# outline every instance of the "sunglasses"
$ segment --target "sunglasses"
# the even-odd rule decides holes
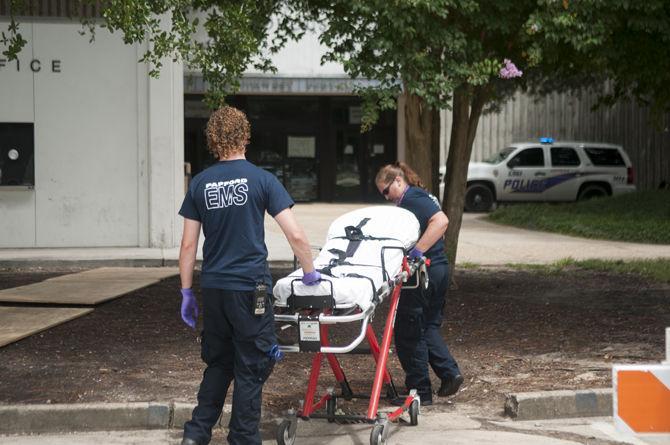
[[[385,197],[386,196],[388,195],[390,191],[390,187],[391,187],[394,181],[393,181],[387,185],[382,191],[382,193]]]

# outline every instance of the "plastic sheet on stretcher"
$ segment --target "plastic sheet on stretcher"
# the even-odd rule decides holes
[[[293,295],[297,296],[332,295],[335,309],[346,309],[358,307],[364,312],[369,308],[385,282],[400,273],[405,252],[415,245],[420,232],[419,222],[411,212],[395,206],[374,206],[360,209],[347,213],[337,218],[329,228],[326,241],[314,263],[316,269],[322,272],[322,280],[317,285],[307,286],[300,282],[304,272],[300,269],[277,281],[273,291],[275,298],[275,307],[289,307],[289,298]]]

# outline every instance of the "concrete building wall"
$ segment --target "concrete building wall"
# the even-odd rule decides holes
[[[342,64],[338,63],[329,62],[322,65],[320,60],[328,48],[319,42],[317,34],[311,31],[304,34],[302,39],[296,42],[292,41],[287,42],[285,47],[272,56],[273,63],[277,68],[279,75],[283,77],[347,77]],[[253,69],[248,71],[253,74]]]
[[[148,79],[148,102],[147,111],[144,115],[148,120],[147,140],[148,144],[148,195],[149,213],[148,217],[149,227],[149,247],[171,247],[179,245],[182,233],[183,219],[178,213],[186,191],[184,177],[184,117],[183,66],[179,64],[166,62],[158,79]]]
[[[322,65],[320,60],[327,48],[319,42],[317,33],[313,31],[307,31],[299,41],[288,41],[282,49],[276,53],[269,56],[277,70],[277,74],[264,73],[257,71],[251,65],[244,74],[254,77],[258,76],[277,77],[299,77],[303,78],[324,77],[346,77],[342,64],[329,62]],[[194,36],[194,40],[201,42],[207,42],[208,38],[207,33],[203,26],[207,18],[205,13],[198,13],[190,17],[198,17],[200,24]],[[194,72],[187,67],[186,72]]]
[[[22,24],[24,37],[30,42],[19,56],[19,70],[13,61],[0,66],[0,122],[34,122],[35,149],[34,154],[35,188],[0,188],[0,247],[52,247],[139,246],[172,247],[178,242],[181,221],[176,216],[178,202],[183,198],[183,92],[182,67],[168,62],[159,80],[149,79],[147,66],[137,62],[143,51],[143,47],[124,45],[120,37],[99,28],[93,44],[79,34],[82,25],[64,20],[36,20]],[[36,72],[30,68],[31,60],[40,60],[32,66],[41,68]]]
[[[15,247],[24,247],[33,246],[35,241],[35,192],[20,190],[4,192],[0,190],[0,246]],[[34,122],[34,93],[33,76],[24,72],[19,72],[12,66],[0,67],[0,122]],[[32,24],[21,24],[20,31],[22,35],[32,36]],[[29,39],[24,51],[31,59],[33,54],[32,41]]]

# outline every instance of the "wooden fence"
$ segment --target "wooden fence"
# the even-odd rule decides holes
[[[610,108],[601,107],[592,112],[592,108],[596,101],[596,94],[585,92],[578,96],[570,94],[553,94],[537,99],[519,92],[501,107],[500,111],[482,116],[473,148],[472,161],[479,161],[511,143],[532,140],[545,136],[560,140],[604,142],[622,145],[630,157],[636,172],[638,190],[656,189],[662,181],[670,184],[670,117],[665,115],[661,130],[654,126],[648,109],[639,106],[633,102],[620,103]],[[451,131],[451,111],[443,111],[442,116],[442,145],[446,154]]]

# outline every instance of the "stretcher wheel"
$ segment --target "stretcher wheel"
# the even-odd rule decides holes
[[[413,400],[409,407],[410,424],[413,426],[417,426],[418,424],[419,408],[419,400]]]
[[[370,445],[380,445],[385,444],[384,434],[384,430],[385,424],[374,424],[370,437]]]
[[[331,398],[327,400],[326,405],[326,410],[328,417],[329,415],[328,421],[329,423],[333,423],[335,421],[334,417],[336,412],[337,406],[336,396],[332,396]]]
[[[295,429],[292,430],[291,426],[292,422],[288,419],[282,421],[278,427],[276,440],[278,445],[292,445],[295,443],[296,435]]]
[[[429,286],[429,278],[427,272],[424,266],[424,268],[419,269],[419,277],[418,277],[420,289],[427,290]]]

